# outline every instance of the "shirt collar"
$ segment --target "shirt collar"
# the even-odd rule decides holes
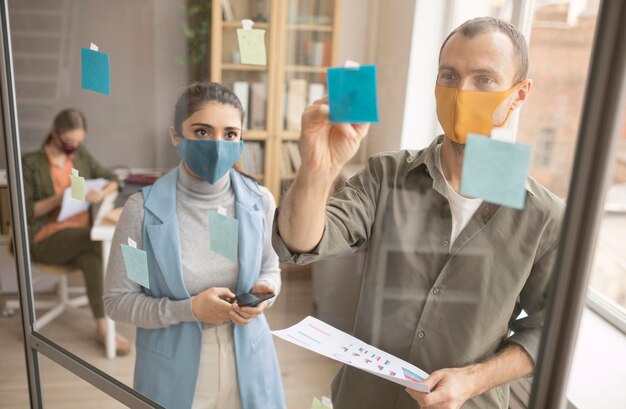
[[[443,143],[443,135],[439,135],[432,141],[428,147],[420,151],[410,151],[408,160],[411,164],[408,170],[410,172],[420,167],[423,167],[425,172],[433,179],[433,189],[445,196],[445,180],[443,175],[439,171],[436,166],[436,161],[437,145]],[[525,183],[525,188],[532,196],[536,196],[529,181],[531,178],[527,176]]]

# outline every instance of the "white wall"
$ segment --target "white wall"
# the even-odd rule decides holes
[[[32,0],[11,0],[12,9],[16,11],[11,31],[32,30],[31,22],[37,19],[29,14],[29,9],[36,12],[43,8],[65,12],[64,6],[69,4],[72,26],[66,46],[71,50],[65,66],[59,75],[60,92],[46,106],[27,119],[40,125],[41,129],[22,131],[22,153],[38,148],[50,127],[55,114],[67,107],[80,108],[87,116],[88,132],[85,145],[104,166],[155,167],[172,167],[178,162],[167,136],[167,130],[180,89],[187,83],[187,70],[175,61],[186,54],[186,41],[183,33],[185,0],[158,1],[154,0],[51,0],[43,6],[40,2]],[[81,47],[88,47],[91,41],[110,56],[111,95],[107,96],[81,89]],[[46,99],[43,93],[29,87],[27,83],[17,83],[18,105],[21,97]],[[19,121],[26,123],[28,113],[19,111]],[[42,43],[51,39],[41,39]]]

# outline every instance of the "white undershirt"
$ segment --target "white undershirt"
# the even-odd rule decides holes
[[[481,199],[471,198],[467,198],[460,195],[452,188],[445,177],[441,163],[441,144],[436,147],[435,158],[436,156],[436,166],[445,180],[447,194],[452,216],[452,229],[450,241],[450,249],[461,231],[466,227],[473,215],[483,202]]]

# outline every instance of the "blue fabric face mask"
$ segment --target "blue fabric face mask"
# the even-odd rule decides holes
[[[225,175],[239,159],[243,151],[243,141],[205,140],[192,140],[181,138],[179,143],[176,146],[176,151],[178,155],[193,172],[209,183],[213,184]]]

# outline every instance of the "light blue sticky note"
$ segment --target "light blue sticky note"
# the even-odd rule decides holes
[[[123,244],[121,244],[122,253],[127,273],[128,278],[144,287],[150,289],[147,259],[147,253],[143,250]]]
[[[237,34],[240,51],[241,64],[263,65],[261,66],[267,66],[265,40],[265,30],[259,29],[237,29]]]
[[[365,123],[370,122],[374,123],[379,121],[377,102],[377,90],[376,65],[365,65],[357,68],[348,68],[336,67],[327,69],[327,75],[329,96],[330,114],[330,120],[334,123]]]
[[[108,54],[103,52],[93,50],[86,48],[82,48],[82,88],[85,89],[101,93],[106,95],[110,95],[110,71]]]
[[[488,202],[518,209],[524,208],[526,192],[525,186],[529,169],[529,163],[531,151],[530,145],[500,141],[480,135],[469,134],[466,146],[462,172],[461,187],[461,195],[480,198]]]
[[[76,200],[85,201],[85,181],[84,177],[72,175],[70,175],[71,183],[71,197]]]
[[[209,211],[208,215],[209,225],[209,241],[210,249],[222,255],[235,263],[237,262],[238,242],[238,220],[230,217],[219,214],[213,211]]]

